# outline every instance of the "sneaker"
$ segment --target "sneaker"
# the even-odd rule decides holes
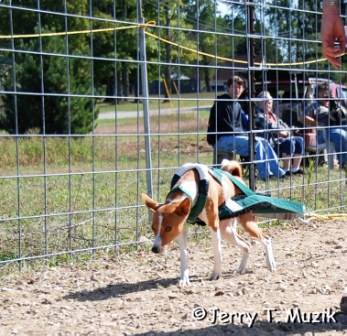
[[[304,173],[303,169],[299,168],[301,169],[299,169],[290,173],[294,174],[292,175],[303,175]]]

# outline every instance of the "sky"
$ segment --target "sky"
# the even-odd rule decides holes
[[[227,0],[216,0],[218,10],[221,14],[223,16],[230,13],[230,6],[232,6],[232,4]],[[297,8],[298,6],[299,0],[291,0],[290,3],[293,8]],[[274,3],[274,1],[268,0],[264,0],[264,2],[268,3],[269,4]],[[259,4],[263,2],[263,1],[259,0],[254,0],[255,3]],[[347,0],[343,0],[346,2],[347,4]],[[240,3],[242,3],[241,0]]]
[[[225,2],[221,1],[217,1],[217,8],[218,10],[222,15],[223,16],[229,12],[230,12],[230,4],[228,4]]]

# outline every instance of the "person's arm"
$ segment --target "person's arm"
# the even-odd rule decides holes
[[[249,116],[245,113],[243,109],[242,108],[241,115],[241,119],[243,128],[247,131],[249,131],[250,127],[249,129]]]
[[[320,106],[318,109],[317,113],[317,117],[318,125],[326,126],[329,125],[330,112],[329,108],[328,108],[324,106]]]
[[[346,39],[343,22],[340,16],[340,0],[323,0],[323,14],[321,28],[322,50],[323,54],[332,65],[337,68],[341,67],[341,61],[340,57],[344,54],[346,42]],[[337,41],[338,45],[334,46]]]
[[[305,116],[305,125],[308,126],[316,126],[316,122],[314,118],[310,116]]]
[[[256,130],[263,130],[263,132],[257,132],[256,135],[257,136],[266,138],[270,138],[271,136],[271,132],[268,130],[271,129],[271,125],[266,121],[264,113],[260,109],[256,108],[255,127]]]
[[[288,137],[290,134],[290,128],[282,119],[278,118],[278,125],[281,130],[278,132],[278,136],[284,138]]]
[[[216,105],[217,103],[216,100],[210,110],[207,132],[207,141],[211,146],[215,145],[217,137],[216,131]]]

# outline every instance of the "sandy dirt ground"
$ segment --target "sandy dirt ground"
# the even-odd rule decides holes
[[[101,259],[83,264],[56,267],[37,272],[14,274],[1,279],[0,292],[0,335],[158,335],[162,336],[189,335],[347,335],[347,316],[336,313],[342,292],[347,290],[347,222],[322,222],[313,224],[294,223],[265,230],[273,237],[274,251],[278,267],[275,273],[269,272],[265,266],[265,258],[260,244],[253,244],[247,274],[239,275],[236,271],[240,258],[240,253],[235,247],[223,245],[223,277],[216,281],[208,281],[213,263],[212,252],[209,240],[190,243],[190,260],[191,286],[183,288],[178,287],[179,251],[175,246],[165,255],[158,256],[144,250],[114,259]],[[316,323],[317,313],[323,313],[320,317],[322,323]],[[255,324],[250,326],[252,318]]]

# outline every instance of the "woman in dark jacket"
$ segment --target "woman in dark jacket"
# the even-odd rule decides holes
[[[267,139],[278,153],[278,154],[283,160],[283,168],[286,172],[286,174],[302,174],[303,172],[300,167],[304,150],[304,141],[302,137],[292,135],[290,127],[273,113],[273,102],[271,94],[267,91],[263,91],[256,97],[261,99],[256,102],[256,128],[260,130],[264,130],[263,137]]]

